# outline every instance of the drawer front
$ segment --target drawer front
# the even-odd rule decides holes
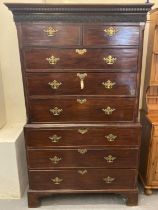
[[[36,46],[47,46],[45,45],[52,46],[63,46],[74,45],[78,45],[82,44],[80,42],[81,39],[80,36],[81,32],[80,25],[74,24],[59,24],[55,23],[45,22],[44,23],[40,22],[41,23],[23,23],[21,28],[23,41],[23,44],[29,46],[29,45]]]
[[[88,169],[80,168],[82,169],[64,170],[54,170],[40,171],[36,171],[30,170],[29,173],[29,188],[33,190],[52,190],[59,189],[86,190],[91,190],[118,189],[127,189],[131,188],[132,189],[136,187],[137,173],[137,171],[132,169],[107,169],[109,170],[103,169]]]
[[[116,127],[112,127],[108,126],[110,127],[97,128],[85,127],[67,128],[41,129],[35,129],[25,128],[25,134],[26,144],[28,148],[38,148],[59,147],[57,146],[64,147],[90,146],[138,146],[140,142],[140,127]]]
[[[55,48],[53,49],[47,48],[49,49],[43,48],[44,49],[27,48],[24,52],[25,66],[27,70],[29,69],[33,69],[37,71],[40,69],[51,69],[74,70],[76,69],[77,71],[82,69],[87,70],[101,69],[104,70],[126,70],[137,71],[138,49],[86,49],[86,52],[82,55],[78,53],[78,50],[76,53],[76,49],[59,49]]]
[[[52,99],[44,99],[38,100],[34,99],[30,100],[30,121],[33,122],[60,122],[64,121],[68,122],[75,121],[79,122],[98,121],[102,122],[109,121],[131,121],[135,120],[136,100],[133,98],[99,98],[85,97],[87,98],[79,97],[57,97]],[[86,98],[86,103],[80,103],[79,99],[80,100],[85,100]]]
[[[135,168],[137,167],[138,157],[138,149],[122,149],[118,148],[118,149],[114,148],[104,149],[91,149],[82,148],[78,149],[63,149],[41,150],[32,150],[32,149],[27,151],[28,157],[28,165],[29,169],[43,169],[60,168],[85,167],[93,167],[118,168],[116,167],[125,168]]]
[[[120,45],[139,45],[139,26],[128,26],[110,25],[97,25],[99,26],[93,25],[86,25],[88,26],[84,26],[84,31],[83,42],[85,46],[86,46],[96,45],[102,47],[108,45],[113,45],[111,46]]]
[[[136,83],[137,79],[135,73],[38,73],[34,74],[28,73],[27,76],[27,82],[29,95],[82,95],[112,95],[135,96],[136,94]],[[82,87],[82,83],[83,81],[84,87]],[[84,76],[84,81],[81,80]]]

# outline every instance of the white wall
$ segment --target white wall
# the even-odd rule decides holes
[[[6,112],[5,107],[4,96],[3,83],[2,79],[1,66],[0,67],[0,128],[2,128],[6,122]]]
[[[23,88],[19,54],[16,28],[14,23],[12,14],[2,2],[30,2],[40,3],[43,1],[18,1],[16,0],[10,1],[0,1],[0,62],[1,66],[0,71],[0,128],[0,164],[1,168],[0,173],[0,198],[20,198],[24,191],[28,183],[27,178],[26,159],[25,152],[23,131],[23,127],[26,121],[26,113],[25,108]]]

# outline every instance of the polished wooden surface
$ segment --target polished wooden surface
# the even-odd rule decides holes
[[[34,170],[29,170],[29,177],[30,177],[29,181],[30,189],[38,190],[65,189],[87,190],[100,189],[117,189],[115,188],[125,189],[129,188],[131,189],[135,188],[136,184],[136,180],[135,177],[137,173],[137,171],[133,169],[125,169],[127,170],[121,169],[86,169],[87,173],[83,175],[79,174],[78,171],[79,169],[75,169],[71,170],[50,170],[44,171],[38,170],[40,171]],[[63,181],[62,180],[61,184],[54,184],[52,180],[52,179],[56,177],[60,177]],[[109,176],[116,179],[111,183],[106,183],[103,179]],[[80,171],[81,170],[85,170],[84,168],[80,168]]]
[[[22,32],[22,36],[23,44],[27,46],[33,45],[38,46],[44,46],[46,45],[51,46],[76,45],[80,45],[81,40],[80,36],[81,26],[80,24],[59,24],[55,23],[53,24],[49,22],[43,22],[39,23],[37,22],[35,23],[26,23],[22,24],[21,28]],[[52,31],[54,28],[57,32],[53,34],[55,35],[49,36],[48,35],[44,30],[49,30],[49,27],[52,27]]]
[[[128,45],[139,45],[139,26],[123,26],[116,24],[118,25],[104,25],[106,24],[99,25],[95,25],[93,26],[85,24],[84,23],[83,28],[81,24],[66,24],[56,23],[44,22],[37,23],[39,22],[34,22],[33,24],[28,23],[22,24],[21,30],[22,28],[23,41],[24,45],[29,46],[43,46],[47,45],[52,46],[59,46],[74,45],[97,46],[102,47],[108,45]],[[53,29],[58,30],[52,36],[48,36],[46,32],[43,30],[48,30],[50,26]],[[104,31],[110,29],[108,28],[112,27],[116,30],[116,34],[112,35],[114,36],[110,36]],[[82,36],[83,38],[83,43],[82,40]]]
[[[131,122],[136,120],[136,115],[135,111],[136,105],[136,100],[132,98],[126,98],[126,100],[123,99],[125,98],[107,98],[101,97],[97,98],[93,97],[86,97],[87,101],[85,104],[82,104],[78,103],[77,99],[83,98],[81,97],[56,97],[58,98],[48,99],[34,99],[30,100],[30,110],[29,121],[32,122],[46,122],[50,123],[55,122],[72,122],[76,121],[81,122],[88,122],[92,121],[105,122],[110,122],[127,121]],[[56,107],[62,110],[59,115],[54,115],[50,111],[50,109],[54,109]],[[112,109],[116,109],[110,114],[105,114],[105,112],[101,109],[107,109],[109,107]]]
[[[51,48],[27,48],[23,51],[25,62],[25,68],[28,69],[33,69],[37,71],[40,69],[61,69],[65,70],[72,69],[77,71],[80,72],[80,69],[84,69],[86,73],[87,68],[88,69],[92,69],[113,70],[119,71],[124,70],[129,70],[129,69],[134,72],[138,71],[137,70],[138,54],[138,49],[87,49],[87,53],[83,54],[85,55],[80,55],[76,52],[76,48],[72,49],[68,49],[66,48],[62,49],[56,48],[51,49]],[[118,60],[114,62],[115,63],[110,65],[106,63],[107,62],[103,59],[108,57],[110,55]],[[50,64],[47,60],[48,57],[49,59],[52,55],[56,58],[57,58],[61,59],[54,65]]]
[[[136,84],[137,80],[137,75],[134,73],[125,73],[127,74],[121,73],[87,73],[87,75],[84,80],[84,89],[81,89],[80,82],[80,80],[76,73],[38,73],[36,74],[32,73],[28,73],[26,76],[27,81],[27,85],[28,91],[30,96],[37,95],[47,95],[51,96],[56,95],[98,95],[121,96],[132,96],[132,97],[136,96],[137,92],[137,88]],[[48,84],[50,83],[54,81],[54,80],[58,82],[60,84],[58,88],[53,88]],[[109,89],[107,85],[103,85],[109,81],[113,84],[112,85]]]
[[[118,45],[139,45],[139,26],[135,27],[136,26],[127,26],[115,25],[109,26],[102,24],[103,25],[98,25],[92,26],[94,25],[88,25],[84,26],[83,38],[83,42],[85,46],[93,46],[98,45],[96,46],[102,47],[105,45],[109,45],[113,46]],[[110,36],[104,31],[109,29],[109,27],[113,27],[116,31],[116,32],[114,35]]]
[[[68,128],[62,127],[64,128],[46,128],[42,129],[38,128],[37,129],[25,128],[25,133],[26,143],[28,148],[39,148],[60,147],[74,147],[87,146],[92,147],[99,146],[103,147],[104,146],[124,146],[122,147],[129,146],[139,146],[140,142],[140,128],[138,127],[132,128],[132,124],[130,128],[118,126],[119,127],[110,127],[110,124],[108,127],[102,128],[97,128],[95,127],[93,128],[85,126],[84,127]],[[53,139],[49,139],[55,135],[60,138],[57,142],[57,140],[53,141]],[[88,131],[83,134],[81,134],[79,129],[84,129]],[[115,137],[113,138],[108,138],[111,133]]]
[[[102,149],[94,149],[80,148],[79,150],[77,149],[62,149],[40,150],[28,150],[28,165],[29,169],[43,169],[62,168],[87,167],[87,168],[91,167],[100,168],[129,168],[129,164],[131,169],[132,168],[136,168],[137,167],[138,159],[138,149],[131,149],[133,148],[127,149],[114,148]],[[50,158],[54,158],[56,156],[60,160],[54,163]],[[110,163],[109,161],[105,159],[109,157],[107,156],[112,156],[112,158],[116,158],[114,160],[110,160]]]

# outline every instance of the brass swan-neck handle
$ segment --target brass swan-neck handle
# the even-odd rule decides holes
[[[80,79],[80,84],[81,90],[84,89],[84,80],[87,75],[87,73],[77,73],[77,75]]]

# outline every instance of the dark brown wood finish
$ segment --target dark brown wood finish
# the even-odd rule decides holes
[[[108,45],[114,46],[117,45],[117,46],[122,45],[127,45],[125,46],[134,45],[139,45],[139,26],[121,26],[117,24],[116,25],[112,25],[111,27],[115,27],[116,31],[116,34],[113,36],[109,36],[106,31],[107,29],[108,31],[109,26],[105,25],[99,25],[95,26],[91,25],[85,25],[83,29],[83,44],[86,46],[98,46],[102,48],[105,44],[105,46]]]
[[[91,169],[79,168],[81,169],[65,170],[52,170],[42,171],[30,170],[29,172],[30,180],[29,178],[30,189],[35,190],[55,190],[60,189],[85,190],[94,190],[92,189],[101,190],[114,189],[118,188],[123,189],[128,189],[126,188],[134,189],[136,186],[136,182],[135,177],[137,173],[136,170],[132,169],[125,169],[127,170],[121,169]],[[107,176],[114,178],[115,180],[111,183],[106,183],[103,179],[109,177]],[[55,178],[56,177],[58,177],[62,179],[61,183],[60,184],[56,184],[51,180]],[[83,175],[78,172],[79,170],[82,171],[87,170],[87,173],[83,174]]]
[[[84,80],[84,89],[81,89],[80,83],[80,79],[77,75],[77,73],[41,73],[34,74],[28,73],[26,78],[27,80],[27,86],[29,94],[29,96],[40,95],[47,95],[51,96],[56,95],[98,95],[121,96],[130,96],[135,97],[137,89],[136,85],[137,79],[137,75],[134,73],[87,73],[87,75]],[[51,84],[49,84],[54,82],[52,81],[57,81],[58,84],[59,82],[59,86],[51,86]],[[112,87],[108,87],[108,80],[112,83]]]
[[[35,22],[37,23],[26,23],[21,25],[22,34],[23,44],[27,46],[33,45],[34,46],[47,46],[45,45],[52,46],[57,46],[76,45],[80,45],[82,40],[80,36],[81,32],[81,25],[79,24],[64,24],[45,22],[39,22],[41,23]],[[49,30],[49,27],[56,31],[55,33],[50,36],[48,36],[49,34],[45,31]]]
[[[95,168],[129,168],[129,164],[131,169],[132,168],[136,168],[137,167],[138,159],[138,149],[132,149],[134,148],[126,149],[115,148],[101,149],[95,149],[81,148],[79,149],[62,149],[40,150],[28,150],[28,165],[29,169],[43,169],[64,168],[74,168],[83,167],[90,168],[95,166]],[[54,158],[55,160],[52,159]]]
[[[71,128],[73,127],[68,128],[62,127],[64,128],[55,128],[51,129],[46,128],[42,129],[39,128],[35,129],[25,128],[25,133],[26,143],[28,148],[37,148],[62,147],[74,147],[87,146],[91,147],[102,146],[100,147],[107,146],[124,146],[122,147],[131,146],[139,146],[140,142],[140,128],[138,127],[133,127],[133,129],[131,124],[131,128],[118,126],[119,127],[113,127],[109,125],[109,127],[98,128],[94,127],[86,127],[88,126],[81,127]],[[85,133],[83,134],[80,133],[80,129],[85,129]],[[55,135],[59,138],[56,140],[52,139]],[[111,134],[115,137],[111,138],[110,138]]]
[[[38,207],[40,198],[61,193],[107,193],[112,192],[121,194],[127,198],[127,205],[138,205],[138,191],[136,187],[139,150],[140,125],[137,121],[141,63],[143,31],[146,14],[153,4],[88,5],[24,4],[7,4],[14,14],[14,18],[17,27],[24,85],[28,122],[25,128],[25,136],[28,159],[28,167],[39,170],[29,170],[29,180],[28,203],[29,207]],[[84,83],[84,87],[81,91],[81,81],[76,73],[87,73]],[[62,158],[54,167],[49,157],[53,158],[56,154]],[[109,81],[116,83],[111,89],[105,88],[101,83]],[[49,111],[56,107],[63,109],[60,115],[54,115]],[[101,110],[109,107],[116,109],[111,115],[107,115]],[[57,89],[53,89],[48,83],[55,81],[61,83]],[[112,164],[106,162],[104,155],[115,157]],[[53,35],[49,37],[46,31],[50,27],[55,31]],[[55,64],[48,64],[51,57],[57,59]],[[113,134],[112,142],[106,137]],[[111,63],[106,63],[108,57]],[[53,184],[58,181],[62,183]],[[106,34],[108,29],[110,34]]]
[[[126,121],[130,121],[128,122],[136,121],[135,110],[136,104],[136,100],[132,98],[111,98],[95,97],[97,98],[91,97],[86,97],[87,101],[83,104],[80,104],[76,99],[86,99],[82,97],[58,97],[51,99],[34,99],[30,100],[30,112],[29,121],[33,123],[38,122],[46,122],[50,123],[57,122],[72,122],[76,121],[81,122],[89,122],[93,121],[106,122],[113,121],[111,122]],[[59,110],[59,115],[55,115],[50,111],[57,107]],[[106,113],[106,109],[108,109],[108,107],[113,111],[109,114]]]
[[[76,52],[76,48],[72,49],[45,48],[39,48],[41,49],[33,48],[27,48],[23,51],[24,55],[25,67],[28,72],[29,69],[33,69],[37,71],[40,69],[61,69],[66,70],[70,69],[77,70],[79,73],[80,69],[83,69],[87,70],[96,69],[101,69],[107,71],[113,70],[117,71],[126,70],[130,70],[133,72],[137,72],[138,53],[138,49],[87,49],[87,51],[84,55],[80,55]],[[114,58],[116,58],[116,61],[112,64],[108,65],[104,59],[108,58],[109,54],[110,55]],[[56,64],[50,64],[47,58],[51,58],[51,56],[55,56],[53,57],[61,59],[59,60],[58,60]],[[83,48],[80,49],[84,49],[84,46]]]

